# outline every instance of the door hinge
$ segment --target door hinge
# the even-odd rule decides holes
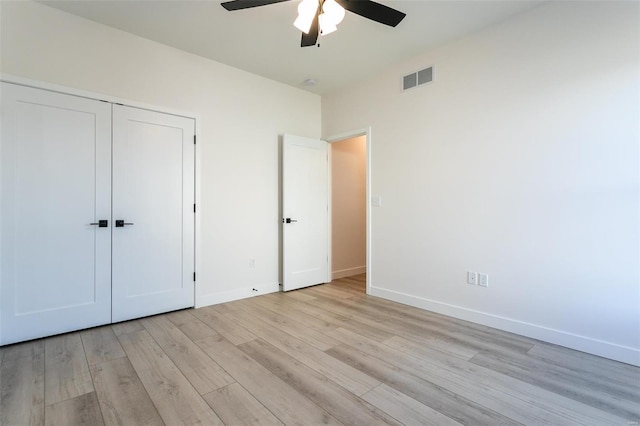
[[[193,212],[196,213],[196,205],[194,202],[193,207]]]
[[[194,271],[193,276],[193,280],[195,283],[196,279],[196,274]]]
[[[195,134],[193,140],[194,144],[196,144],[196,136]]]

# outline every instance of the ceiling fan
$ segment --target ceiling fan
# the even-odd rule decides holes
[[[302,31],[301,48],[315,45],[319,35],[326,35],[336,30],[338,25],[342,20],[346,10],[380,23],[393,27],[397,26],[407,14],[370,0],[302,0],[298,7],[298,17],[293,24]],[[220,3],[226,10],[232,11],[274,4],[291,0],[232,0]]]

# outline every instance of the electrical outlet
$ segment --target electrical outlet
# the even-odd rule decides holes
[[[478,276],[478,285],[484,287],[488,287],[489,285],[489,278],[488,274],[484,273],[479,273]]]
[[[476,285],[477,283],[477,273],[475,272],[468,271],[467,274],[467,283],[471,285]]]

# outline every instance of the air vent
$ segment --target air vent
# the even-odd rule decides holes
[[[403,90],[407,90],[425,84],[433,82],[433,66],[421,70],[407,75],[403,76]]]
[[[403,77],[403,90],[406,90],[414,87],[417,86],[417,75],[416,73],[412,73]]]

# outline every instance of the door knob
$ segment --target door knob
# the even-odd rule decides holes
[[[299,221],[294,219],[288,218],[284,219],[283,218],[283,223],[294,223]]]
[[[124,227],[126,225],[134,225],[134,223],[130,223],[126,222],[123,220],[116,220],[115,223],[115,227]]]
[[[101,228],[106,227],[108,227],[108,220],[100,220],[97,222],[88,224],[91,225],[96,226],[96,225]]]

